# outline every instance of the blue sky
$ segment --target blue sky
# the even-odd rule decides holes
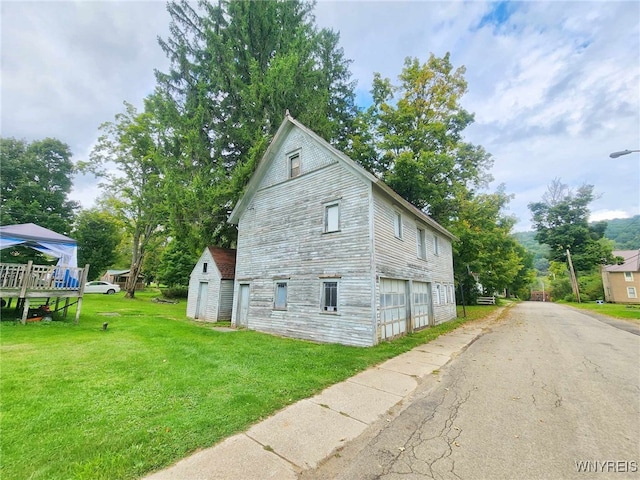
[[[475,123],[466,130],[466,140],[483,146],[494,158],[492,191],[502,182],[514,197],[508,212],[519,218],[516,230],[530,229],[528,203],[538,201],[555,176],[575,188],[584,183],[593,184],[600,196],[591,206],[593,220],[640,214],[640,154],[633,154],[614,160],[607,157],[611,151],[640,148],[640,3],[636,1],[610,2],[541,2],[319,1],[315,12],[317,25],[339,31],[346,58],[353,60],[351,67],[360,104],[367,105],[374,71],[396,82],[406,56],[426,61],[430,53],[441,56],[450,51],[453,66],[465,65],[468,91],[461,103],[475,115]],[[122,111],[125,100],[139,106],[154,87],[154,69],[166,70],[168,64],[155,38],[167,36],[169,20],[164,1],[4,1],[0,3],[2,52],[1,134],[30,140],[52,136],[70,144],[75,160],[85,160],[97,138],[99,125]],[[95,178],[77,177],[72,197],[90,208],[98,192]]]

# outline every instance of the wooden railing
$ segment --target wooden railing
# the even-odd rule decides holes
[[[30,262],[27,264],[12,264],[0,263],[0,290],[37,290],[79,290],[85,281],[83,268],[63,266],[34,265]]]
[[[495,305],[496,301],[495,296],[485,296],[481,297],[478,297],[477,302],[477,304],[482,305]]]

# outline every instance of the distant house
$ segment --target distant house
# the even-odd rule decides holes
[[[112,283],[117,284],[124,290],[126,282],[130,275],[130,269],[116,270],[111,270],[107,270],[106,272],[100,279],[104,281]],[[144,277],[141,275],[139,275],[135,286],[136,290],[143,290],[145,287]]]
[[[236,251],[232,249],[227,249],[211,246],[204,249],[190,276],[187,305],[187,317],[212,322],[230,320],[232,311],[236,257]]]
[[[232,211],[229,221],[238,225],[238,232],[233,321],[236,326],[314,341],[365,346],[456,318],[452,248],[453,235],[382,182],[306,127],[287,115],[253,174],[245,193]]]
[[[613,255],[624,258],[624,263],[620,265],[607,265],[602,268],[602,278],[605,296],[605,301],[615,303],[640,304],[640,299],[638,295],[640,291],[640,250],[620,250],[613,251]]]

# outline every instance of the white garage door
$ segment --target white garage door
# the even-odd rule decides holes
[[[431,318],[432,306],[431,307],[432,296],[430,292],[430,285],[425,282],[413,282],[414,310],[414,330],[428,326],[430,323],[429,319]]]
[[[407,282],[403,280],[389,279],[382,278],[380,281],[380,326],[379,331],[381,340],[391,338],[406,333],[407,329],[407,322],[409,310],[407,306],[408,301],[407,288]]]

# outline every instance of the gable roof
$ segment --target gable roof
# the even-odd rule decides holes
[[[607,265],[603,267],[605,271],[610,272],[640,272],[640,250],[615,250],[612,252],[614,256],[624,257],[624,263],[620,265]]]
[[[457,237],[415,206],[403,198],[380,179],[368,171],[314,132],[293,118],[288,112],[260,161],[247,186],[244,194],[237,203],[229,217],[228,222],[237,224],[241,213],[246,209],[257,192],[257,188],[264,177],[278,150],[289,132],[295,127],[301,130],[334,155],[350,170],[362,179],[371,183],[377,187],[388,197],[412,213],[422,221],[436,230],[453,240],[457,240]]]
[[[209,246],[208,249],[218,269],[223,280],[231,280],[235,279],[236,251],[235,249],[228,249],[219,247]]]

